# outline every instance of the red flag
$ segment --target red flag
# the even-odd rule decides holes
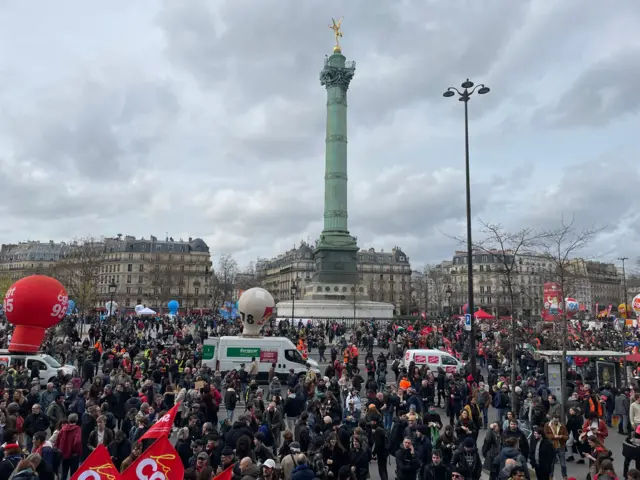
[[[174,480],[184,480],[184,468],[182,461],[177,452],[169,440],[167,436],[162,436],[157,440],[124,471],[122,475],[122,480],[146,480],[151,479]]]
[[[168,412],[149,428],[149,430],[138,440],[140,441],[151,438],[158,438],[164,435],[170,435],[179,406],[181,402],[178,402],[175,406],[171,408]]]
[[[230,465],[228,468],[218,475],[213,478],[213,480],[231,480],[233,476],[233,468],[235,464]]]
[[[111,458],[107,449],[104,445],[100,444],[96,448],[80,466],[70,480],[120,480],[121,476],[116,468],[112,463]]]

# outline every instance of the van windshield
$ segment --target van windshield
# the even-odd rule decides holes
[[[50,366],[57,369],[61,367],[62,366],[57,360],[52,357],[48,355],[43,355],[42,359]]]
[[[285,356],[288,361],[290,361],[301,364],[306,365],[306,363],[297,349],[289,349],[285,351]]]

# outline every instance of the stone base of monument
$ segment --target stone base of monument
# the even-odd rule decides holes
[[[354,318],[354,301],[342,300],[296,300],[294,314],[296,319],[312,318],[325,319]],[[393,317],[394,305],[387,303],[356,299],[355,304],[355,318],[363,319],[376,318],[380,319]],[[292,312],[293,302],[289,300],[276,303],[277,318],[291,318]]]

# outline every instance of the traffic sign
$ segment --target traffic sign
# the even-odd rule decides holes
[[[464,329],[467,331],[471,331],[471,314],[465,314],[465,318]]]

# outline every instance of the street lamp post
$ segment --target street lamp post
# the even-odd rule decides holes
[[[464,103],[465,148],[466,199],[467,235],[467,257],[468,279],[468,312],[471,316],[471,329],[470,346],[471,372],[473,377],[477,379],[475,343],[476,339],[473,282],[473,273],[471,211],[470,173],[469,148],[468,109],[468,103],[472,95],[476,92],[481,95],[488,93],[491,90],[483,84],[476,85],[468,79],[461,84],[462,92],[454,87],[450,87],[444,92],[443,96],[449,98],[458,95],[458,100]]]
[[[445,293],[447,300],[447,304],[449,312],[449,316],[451,317],[453,313],[451,302],[452,295],[453,293],[450,286],[448,285],[446,291],[445,289]]]
[[[117,286],[113,280],[111,282],[108,286],[108,288],[110,295],[110,309],[109,314],[111,318],[113,315],[113,301],[114,295],[117,289]]]
[[[618,259],[622,261],[623,279],[623,290],[624,288],[623,297],[625,317],[620,327],[622,340],[622,352],[625,353],[626,327],[626,319],[629,315],[629,311],[627,301],[628,294],[626,278],[625,261],[628,260],[628,257],[622,257]],[[627,364],[626,354],[623,358],[623,375],[624,385],[628,387]]]
[[[295,328],[295,302],[298,289],[297,282],[295,278],[292,282],[291,288],[292,302],[292,311],[291,322],[292,328]]]

